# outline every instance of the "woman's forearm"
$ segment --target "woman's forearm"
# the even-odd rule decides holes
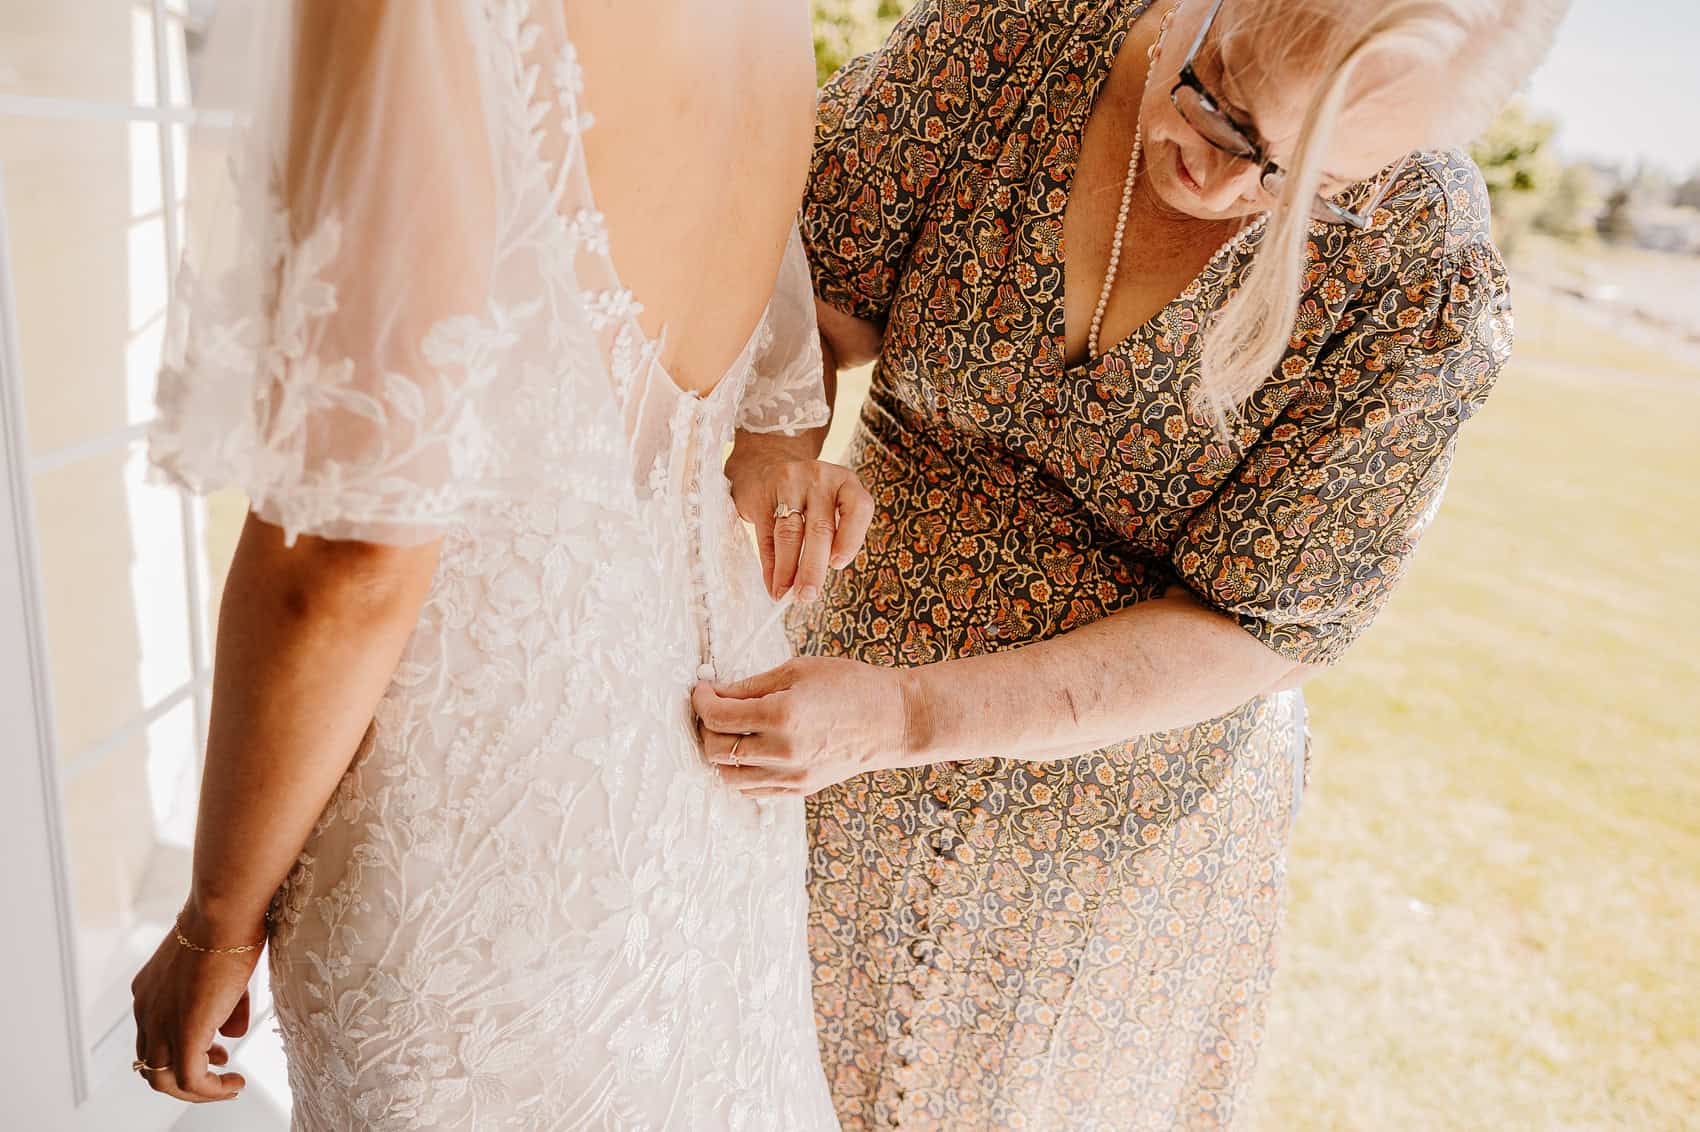
[[[1163,598],[1143,603],[1053,639],[1005,652],[954,660],[909,670],[903,674],[908,735],[904,766],[982,757],[988,753],[1029,760],[1071,757],[1135,736],[1186,726],[1224,714],[1259,695],[1297,685],[1311,669],[1272,652],[1228,618],[1205,607],[1178,588]]]
[[[209,734],[194,855],[192,890],[186,915],[213,946],[250,941],[256,934],[271,895],[288,872],[355,752],[413,628],[436,566],[437,545],[394,548],[302,538],[294,548],[285,548],[280,530],[250,516],[233,561],[220,611]]]

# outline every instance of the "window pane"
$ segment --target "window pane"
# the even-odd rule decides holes
[[[170,104],[178,107],[191,106],[199,77],[199,60],[217,4],[215,0],[188,0],[175,5],[168,3],[168,15],[164,33],[167,55],[166,70]]]
[[[155,946],[187,894],[197,772],[192,704],[185,702],[65,785],[65,830],[70,856],[76,924],[80,998],[91,1044],[129,1010],[129,980]]]
[[[180,496],[175,490],[145,482],[144,445],[138,443],[35,476],[34,491],[56,725],[62,762],[75,763],[91,748],[153,708],[191,679],[192,669]]]
[[[168,278],[160,170],[159,127],[143,123],[60,121],[0,117],[0,176],[4,177],[5,211],[13,290],[16,297],[26,425],[34,458],[113,433],[150,416],[155,376],[163,337]]]
[[[157,100],[152,4],[107,0],[0,0],[0,93],[123,104],[154,105]]]
[[[168,104],[180,107],[191,105],[191,81],[189,69],[190,44],[185,41],[194,34],[189,30],[180,16],[169,16],[165,22],[163,37],[166,50],[165,75]]]

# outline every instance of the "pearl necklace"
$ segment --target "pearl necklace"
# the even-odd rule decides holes
[[[1089,360],[1098,358],[1101,328],[1111,293],[1117,277],[1131,202],[1143,149],[1143,117],[1136,119],[1135,135],[1122,190],[1110,256],[1105,278],[1090,325],[1087,344]],[[1157,36],[1148,51],[1148,71],[1140,102],[1140,112],[1155,71],[1155,61],[1178,5],[1174,5],[1164,16]]]

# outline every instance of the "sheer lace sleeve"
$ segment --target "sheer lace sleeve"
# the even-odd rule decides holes
[[[570,101],[574,63],[565,39],[553,68],[537,65],[536,33],[474,5],[445,0],[403,5],[361,0],[298,0],[294,3],[227,3],[214,27],[198,94],[231,112],[234,128],[196,139],[192,151],[190,234],[161,372],[150,454],[163,475],[196,490],[241,489],[258,515],[296,534],[402,543],[423,541],[495,501],[523,499],[537,484],[602,464],[619,481],[613,461],[587,459],[619,438],[579,426],[609,382],[593,294],[580,290],[558,231],[582,222],[567,196],[579,182],[543,160],[541,138]],[[585,368],[601,370],[601,381],[576,380]],[[543,100],[551,83],[563,97]],[[578,452],[560,451],[568,435]]]
[[[825,396],[822,356],[808,261],[800,233],[794,228],[782,263],[768,315],[762,347],[755,357],[755,369],[739,407],[738,427],[746,431],[794,433],[828,424],[831,412]]]

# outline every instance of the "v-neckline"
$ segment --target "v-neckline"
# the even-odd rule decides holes
[[[1070,250],[1066,235],[1066,221],[1069,204],[1073,197],[1083,149],[1086,130],[1098,107],[1133,24],[1155,4],[1153,0],[1127,6],[1116,16],[1121,25],[1110,32],[1109,49],[1103,53],[1110,61],[1084,88],[1079,97],[1087,101],[1086,110],[1070,128],[1074,143],[1059,170],[1064,188],[1063,199],[1053,214],[1062,232],[1056,269],[1060,282],[1054,298],[1049,299],[1045,333],[1053,342],[1061,374],[1089,373],[1118,356],[1168,318],[1176,306],[1193,298],[1229,255],[1263,228],[1267,216],[1259,214],[1227,239],[1180,291],[1122,337],[1073,363],[1067,362],[1067,275]],[[1056,329],[1050,328],[1054,316]]]

